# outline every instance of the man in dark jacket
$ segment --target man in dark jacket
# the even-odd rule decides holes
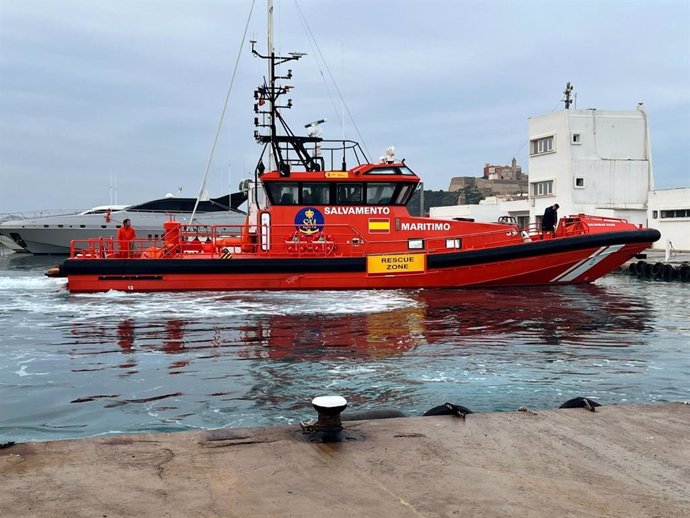
[[[558,220],[557,211],[559,207],[558,203],[551,206],[547,207],[542,218],[541,226],[542,228],[542,232],[554,232],[555,227]]]

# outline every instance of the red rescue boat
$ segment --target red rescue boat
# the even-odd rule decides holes
[[[249,209],[245,225],[182,225],[175,221],[166,222],[163,240],[142,239],[133,241],[126,250],[120,250],[117,241],[103,238],[72,242],[70,258],[52,271],[52,275],[66,276],[70,292],[135,291],[365,289],[442,288],[590,283],[631,259],[661,237],[656,229],[641,228],[622,219],[580,215],[561,218],[554,233],[545,234],[535,228],[520,228],[514,224],[448,220],[412,216],[406,208],[421,180],[403,161],[397,161],[391,149],[379,163],[371,163],[356,142],[294,135],[280,114],[279,98],[290,89],[276,83],[276,66],[300,58],[301,54],[263,56],[252,47],[253,54],[269,61],[271,80],[255,90],[256,140],[265,145],[253,179],[243,182],[248,195]],[[265,155],[275,167],[267,171],[263,161]]]

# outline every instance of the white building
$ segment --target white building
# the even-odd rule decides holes
[[[489,222],[490,221],[496,222],[502,216],[512,216],[520,227],[526,227],[530,221],[530,203],[528,198],[515,200],[506,200],[501,197],[493,196],[480,201],[479,204],[435,207],[430,207],[430,217],[451,219],[456,218],[467,218],[479,221]]]
[[[668,245],[670,249],[674,249],[678,251],[690,251],[690,188],[677,188],[671,189],[658,190],[650,192],[648,203],[648,226],[659,230],[663,237],[653,245],[654,249],[665,249]]]
[[[641,103],[635,111],[564,110],[529,119],[529,175],[531,207],[530,222],[539,223],[546,207],[556,203],[560,205],[559,216],[582,213],[594,215],[625,218],[632,222],[645,225],[647,221],[647,200],[649,191],[653,189],[653,175],[646,113]]]
[[[514,216],[523,227],[527,222],[538,225],[546,208],[556,203],[560,206],[558,213],[559,217],[582,213],[608,217],[624,218],[634,223],[658,229],[663,236],[653,247],[664,250],[669,239],[676,250],[690,250],[690,189],[675,189],[655,191],[647,115],[643,105],[639,104],[635,111],[611,111],[566,109],[546,115],[529,118],[529,200],[502,202],[498,200],[488,200],[482,205],[431,208],[430,215],[434,217],[471,217],[478,220],[495,221],[497,214]]]

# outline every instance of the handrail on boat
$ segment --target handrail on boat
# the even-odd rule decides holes
[[[161,238],[136,239],[130,242],[129,250],[121,250],[116,238],[94,238],[86,240],[76,240],[71,243],[70,254],[72,258],[147,258],[158,259],[188,257],[202,253],[214,258],[261,256],[284,257],[324,257],[335,256],[344,257],[393,253],[423,251],[427,253],[437,253],[512,245],[546,238],[543,232],[533,224],[521,228],[516,225],[508,225],[486,231],[464,234],[431,235],[392,240],[388,232],[383,240],[372,234],[365,235],[350,224],[325,224],[312,234],[299,231],[294,224],[272,224],[260,233],[261,225],[211,225],[193,224],[185,225],[169,221]],[[548,238],[565,237],[590,233],[589,225],[580,216],[560,219],[555,235],[548,234]],[[619,218],[593,218],[597,221],[620,222]]]

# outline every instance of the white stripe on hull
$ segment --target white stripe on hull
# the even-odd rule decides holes
[[[622,249],[625,245],[613,245],[601,247],[588,257],[578,262],[570,268],[553,278],[550,282],[570,282],[586,272],[598,264],[612,254],[617,252]]]

